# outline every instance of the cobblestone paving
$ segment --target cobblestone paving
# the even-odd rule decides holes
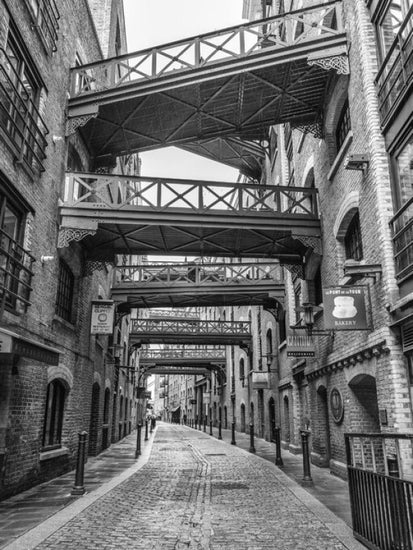
[[[149,461],[141,470],[97,501],[36,547],[40,550],[93,550],[136,550],[140,549],[151,550],[285,550],[294,549],[341,550],[347,548],[277,477],[277,468],[270,463],[237,448],[185,427],[162,425],[158,430]]]

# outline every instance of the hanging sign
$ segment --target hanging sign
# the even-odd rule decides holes
[[[252,374],[252,390],[269,389],[270,387],[269,374],[268,372],[258,371],[253,371]]]
[[[287,356],[302,357],[315,357],[315,348],[313,340],[310,336],[306,335],[288,335],[287,338]]]
[[[368,297],[368,289],[364,286],[342,286],[323,289],[324,329],[343,330],[367,330],[370,328],[367,320],[367,310],[366,306]]]
[[[100,300],[92,302],[91,323],[91,334],[112,334],[113,330],[114,314],[114,301],[109,301]]]

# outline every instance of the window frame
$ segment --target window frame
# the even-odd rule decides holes
[[[335,142],[337,154],[340,151],[345,142],[348,135],[351,130],[351,120],[349,102],[347,97],[340,111],[340,113],[336,125],[334,135]]]
[[[55,378],[48,384],[47,388],[45,410],[43,430],[42,441],[42,450],[47,451],[60,448],[62,447],[62,436],[64,416],[65,404],[67,396],[67,389],[62,380]]]
[[[349,223],[347,227],[346,232],[343,239],[343,243],[344,247],[346,260],[362,261],[363,257],[363,246],[359,211],[357,210],[354,214]]]
[[[75,276],[67,263],[60,257],[59,262],[58,282],[56,294],[55,312],[59,317],[67,322],[71,323],[73,314],[73,303],[75,284]]]

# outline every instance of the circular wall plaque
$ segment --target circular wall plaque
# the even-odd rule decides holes
[[[344,404],[341,392],[335,387],[331,390],[330,397],[330,406],[333,418],[336,423],[340,423],[343,419],[344,411]]]

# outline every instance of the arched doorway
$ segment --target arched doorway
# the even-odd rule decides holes
[[[242,404],[241,407],[240,412],[241,416],[240,420],[241,426],[240,425],[241,431],[241,432],[245,432],[246,431],[245,412],[245,404]]]
[[[328,405],[328,393],[326,387],[322,385],[320,385],[317,390],[317,395],[316,399],[317,407],[317,429],[313,437],[313,450],[320,455],[320,462],[319,466],[328,466],[330,458],[330,431]]]
[[[268,415],[270,427],[270,439],[271,441],[275,440],[275,429],[276,425],[275,406],[275,402],[273,398],[274,397],[271,397],[268,402]]]
[[[290,417],[289,400],[288,396],[285,396],[283,400],[283,433],[282,433],[284,441],[288,443],[290,442]]]
[[[92,393],[91,412],[90,416],[89,439],[88,454],[95,457],[98,453],[98,447],[99,425],[100,390],[100,386],[96,381],[92,388]]]
[[[358,374],[349,381],[349,386],[351,390],[350,401],[350,409],[349,413],[351,430],[359,432],[380,432],[379,410],[377,396],[376,381],[374,377],[368,374]]]

